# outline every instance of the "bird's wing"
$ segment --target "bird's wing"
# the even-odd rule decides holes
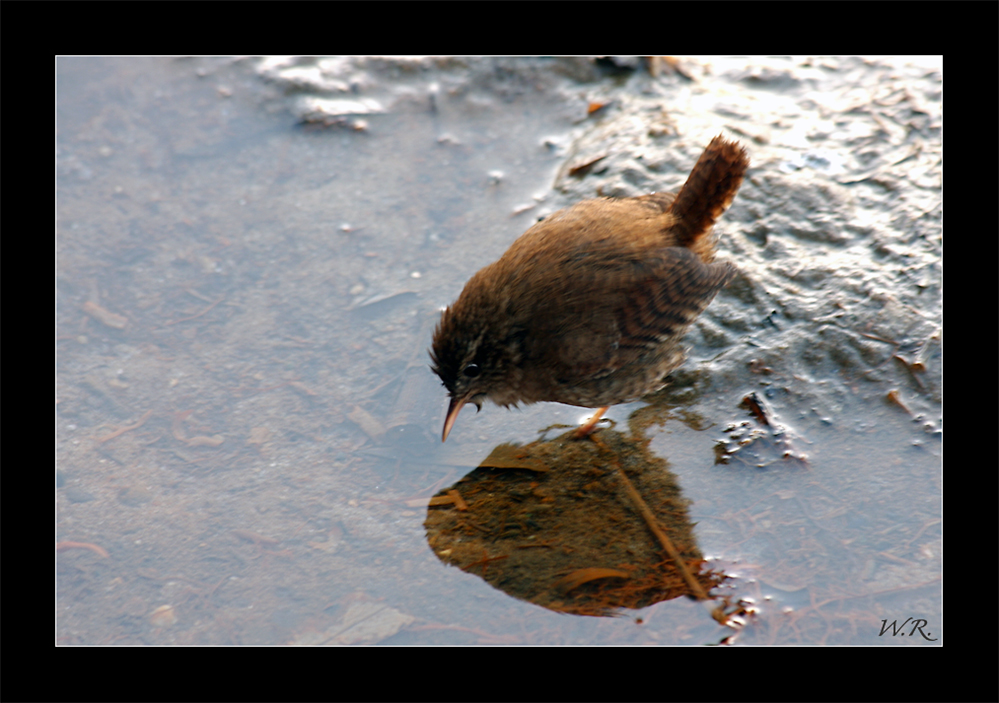
[[[548,321],[538,332],[538,345],[549,345],[546,362],[561,367],[553,370],[560,376],[573,375],[599,378],[640,359],[644,355],[671,342],[679,342],[691,324],[708,306],[717,292],[731,281],[737,273],[735,266],[727,262],[705,263],[687,248],[669,247],[651,251],[640,260],[604,261],[597,267],[591,263],[573,274],[580,278],[571,285],[561,285],[562,296],[551,302],[549,312],[539,317]],[[564,290],[580,291],[572,296],[565,295]],[[598,297],[593,291],[603,291]]]

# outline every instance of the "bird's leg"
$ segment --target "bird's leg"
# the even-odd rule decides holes
[[[586,437],[592,432],[593,432],[596,425],[610,406],[606,406],[601,408],[600,408],[582,425],[575,431],[574,436],[575,439],[581,439]]]

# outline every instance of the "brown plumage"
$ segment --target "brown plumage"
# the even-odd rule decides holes
[[[432,366],[452,398],[442,436],[445,441],[461,409],[468,401],[479,407],[486,397],[503,406],[548,401],[601,409],[584,431],[588,431],[608,406],[634,400],[663,386],[663,378],[684,361],[681,341],[687,329],[738,271],[730,262],[713,263],[715,244],[712,226],[731,203],[750,163],[742,146],[718,136],[708,145],[679,193],[659,193],[632,198],[586,200],[559,211],[528,229],[499,260],[480,270],[468,282],[458,299],[443,314],[434,334],[431,352]]]

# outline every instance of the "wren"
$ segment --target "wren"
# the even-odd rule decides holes
[[[732,263],[714,261],[715,239],[711,228],[733,200],[750,163],[744,147],[719,135],[710,142],[678,193],[657,193],[631,198],[586,200],[552,214],[523,233],[498,260],[482,269],[469,280],[457,300],[441,314],[430,349],[432,368],[451,396],[441,440],[445,442],[462,408],[470,402],[480,409],[486,397],[501,406],[548,401],[599,409],[576,435],[588,434],[609,406],[634,400],[664,386],[664,377],[680,365],[686,356],[681,341],[688,328],[738,272]]]

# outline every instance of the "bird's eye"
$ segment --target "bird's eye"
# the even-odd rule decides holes
[[[470,364],[462,370],[463,375],[469,378],[474,378],[480,375],[481,371],[480,367],[476,364]]]

